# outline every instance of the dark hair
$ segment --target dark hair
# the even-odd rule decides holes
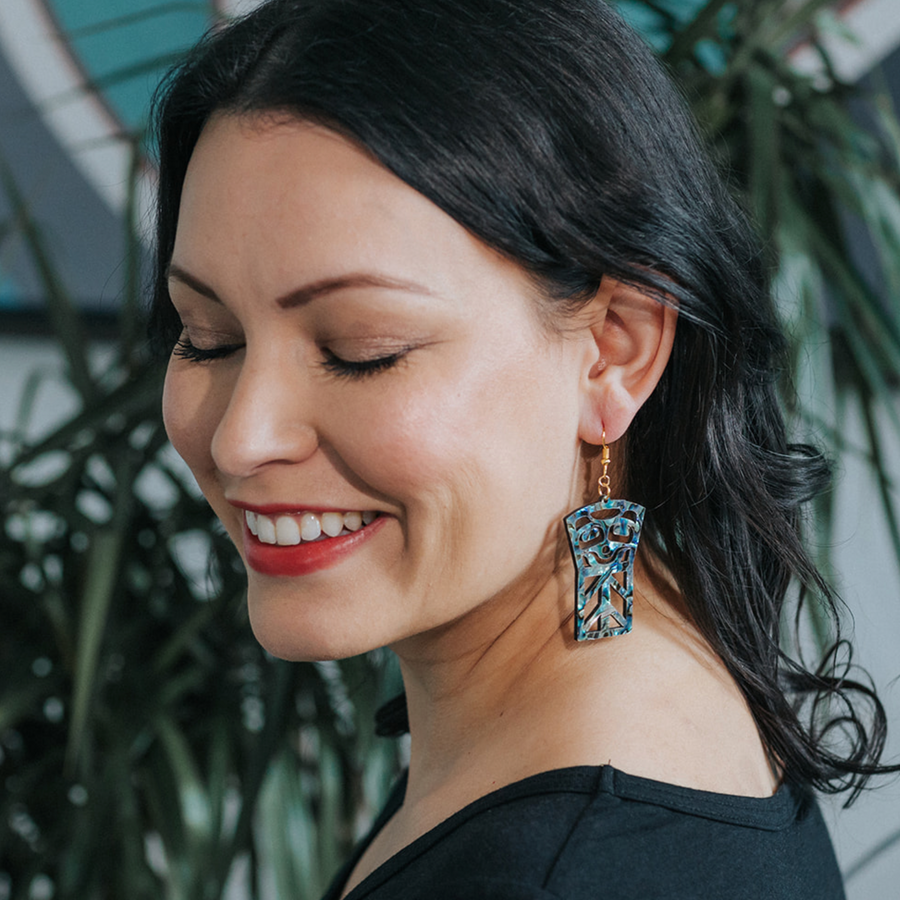
[[[709,163],[680,97],[650,50],[605,4],[595,0],[269,0],[252,13],[206,38],[162,85],[154,111],[161,166],[152,329],[169,346],[181,330],[166,285],[185,170],[199,134],[214,111],[285,114],[327,125],[351,138],[475,235],[534,274],[547,296],[570,310],[594,294],[604,274],[632,283],[679,307],[680,317],[672,358],[658,387],[632,423],[626,439],[623,495],[648,507],[644,541],[675,578],[695,624],[724,662],[746,697],[768,750],[790,780],[830,791],[852,788],[851,800],[878,766],[885,737],[885,714],[872,688],[848,679],[835,645],[818,671],[808,671],[782,648],[782,614],[792,585],[815,594],[838,629],[836,600],[800,543],[800,506],[829,483],[828,465],[813,448],[789,444],[775,386],[784,348],[768,292],[765,268],[751,230]],[[871,724],[853,708],[853,695],[868,702]]]

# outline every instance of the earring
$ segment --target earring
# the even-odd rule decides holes
[[[598,483],[600,498],[596,503],[578,509],[566,516],[564,520],[577,574],[575,605],[575,640],[581,641],[625,634],[632,630],[633,567],[645,510],[640,504],[610,498],[610,481],[608,473],[610,458],[604,430],[602,436],[602,474]],[[621,607],[621,612],[613,602],[614,593]]]

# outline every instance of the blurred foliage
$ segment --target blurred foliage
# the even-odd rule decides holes
[[[842,83],[822,39],[854,41],[824,0],[762,0],[737,4],[712,0],[689,22],[676,27],[662,55],[682,85],[725,170],[753,216],[768,249],[777,304],[792,344],[786,401],[799,433],[825,440],[839,463],[844,453],[862,454],[871,464],[896,557],[900,562],[900,541],[895,494],[878,426],[884,423],[900,435],[900,211],[900,127],[889,93]],[[829,569],[833,493],[818,500],[817,521],[822,568]],[[815,48],[820,66],[815,75],[800,73],[792,66],[792,54],[803,41]],[[857,446],[846,443],[847,419],[860,411],[865,441]]]
[[[400,687],[386,652],[337,663],[289,664],[269,658],[254,642],[247,623],[242,569],[237,555],[166,442],[159,415],[162,368],[147,359],[142,344],[140,265],[143,254],[136,228],[131,227],[119,340],[110,356],[92,355],[78,314],[59,278],[39,223],[0,159],[0,178],[13,215],[0,225],[0,243],[13,232],[25,239],[44,284],[47,307],[81,411],[34,444],[25,439],[42,378],[36,372],[24,391],[18,423],[0,438],[0,492],[4,530],[0,550],[0,785],[0,898],[213,900],[222,896],[229,877],[250,897],[315,899],[378,807],[398,765],[398,746],[372,737],[372,711]],[[714,147],[766,236],[781,313],[793,336],[792,369],[804,403],[790,408],[798,423],[831,439],[834,452],[864,453],[873,464],[900,559],[900,537],[875,419],[880,414],[900,430],[894,390],[900,373],[900,127],[884,95],[864,97],[838,79],[823,49],[821,74],[801,75],[790,66],[790,51],[835,24],[824,1],[712,3],[621,1],[626,14],[642,13],[642,25],[682,85]],[[850,403],[859,403],[867,426],[865,447],[846,447],[840,426]],[[864,266],[848,241],[849,224],[867,234],[869,261]],[[827,532],[831,511],[827,497],[819,506],[819,524]],[[152,71],[159,61],[138,59],[135,70]],[[134,137],[136,172],[141,139]]]

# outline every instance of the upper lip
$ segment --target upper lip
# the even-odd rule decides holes
[[[233,506],[241,509],[264,515],[287,514],[293,514],[309,512],[317,513],[359,511],[368,511],[371,507],[347,505],[343,506],[287,503],[263,504],[253,504],[235,500],[227,501]]]

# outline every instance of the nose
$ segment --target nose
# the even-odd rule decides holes
[[[312,394],[306,367],[294,359],[279,361],[273,354],[252,356],[248,348],[226,407],[213,435],[211,453],[215,465],[222,474],[233,477],[247,477],[270,465],[299,463],[310,457],[318,448],[318,435],[312,420]]]

